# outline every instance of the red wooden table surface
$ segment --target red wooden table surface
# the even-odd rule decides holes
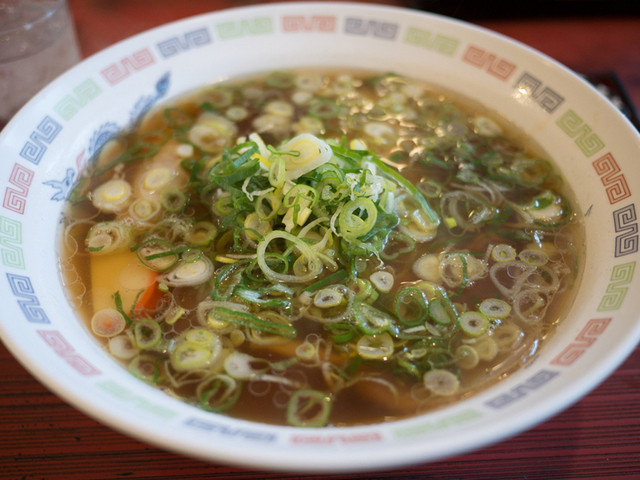
[[[116,432],[79,412],[42,386],[0,345],[0,478],[16,479],[135,478],[162,479],[264,479],[329,478],[321,476],[249,471],[223,465],[211,464],[162,451]],[[339,475],[331,478],[350,479],[587,479],[640,478],[640,347],[628,358],[608,379],[581,401],[544,423],[513,438],[471,453],[435,463],[376,473]],[[540,50],[577,71],[588,73],[615,72],[634,103],[640,106],[640,17],[613,17],[483,21],[478,23],[517,39]],[[83,55],[89,55],[123,38],[160,24],[199,13],[252,3],[229,0],[68,0],[75,18]],[[377,3],[401,5],[400,1],[382,1]]]

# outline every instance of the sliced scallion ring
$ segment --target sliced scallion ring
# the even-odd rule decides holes
[[[395,312],[396,316],[401,323],[406,326],[415,326],[423,323],[427,320],[429,313],[428,301],[424,292],[418,288],[414,287],[404,287],[396,294],[395,301]]]
[[[129,364],[129,370],[133,375],[142,380],[155,385],[158,381],[160,374],[160,370],[159,366],[160,360],[157,356],[145,353],[141,353],[133,358]]]
[[[182,372],[200,368],[208,364],[213,354],[212,350],[204,346],[188,342],[186,342],[177,346],[171,353],[170,359],[171,365],[176,371]]]
[[[94,334],[101,337],[112,337],[118,335],[124,330],[126,323],[124,316],[116,309],[107,308],[100,310],[94,314],[91,320],[91,327]]]
[[[455,351],[456,364],[462,369],[469,370],[475,368],[479,363],[480,358],[475,348],[471,345],[466,345],[464,344],[457,347]]]
[[[423,380],[424,386],[434,394],[442,396],[449,396],[454,394],[458,391],[460,383],[456,375],[447,370],[441,369],[434,369],[424,373]]]
[[[389,330],[393,325],[393,318],[386,313],[381,311],[370,305],[365,303],[358,303],[360,304],[355,304],[353,309],[358,325],[363,332],[369,335],[379,334]]]
[[[124,180],[120,179],[112,179],[99,186],[93,191],[92,198],[92,203],[98,210],[109,213],[117,213],[128,207],[132,192],[130,184]]]
[[[152,198],[138,198],[131,203],[128,210],[130,216],[135,220],[141,222],[149,222],[155,218],[160,211],[161,207],[159,202]]]
[[[489,318],[479,312],[473,311],[468,311],[461,314],[458,320],[461,330],[467,335],[475,337],[481,335],[487,331],[489,324]]]
[[[234,405],[238,400],[242,391],[242,383],[225,374],[217,374],[207,380],[199,384],[196,392],[200,402],[200,406],[206,410],[217,412],[225,411]]]
[[[365,359],[384,360],[391,356],[394,351],[394,345],[392,337],[386,332],[376,335],[363,335],[358,341],[356,345],[357,351],[360,356]]]
[[[257,261],[260,268],[266,276],[270,279],[287,283],[306,283],[318,276],[322,270],[323,266],[321,260],[308,243],[302,239],[284,231],[276,230],[265,235],[258,244],[256,251]],[[304,265],[300,265],[300,274],[290,274],[280,273],[276,271],[268,264],[266,253],[271,242],[278,239],[282,239],[290,243],[293,249],[297,250],[301,254],[296,261],[302,261]]]
[[[498,244],[493,247],[491,254],[492,259],[498,262],[506,262],[511,261],[516,259],[516,252],[515,248],[510,245],[506,244]]]
[[[496,356],[498,352],[498,348],[495,340],[489,335],[486,334],[479,337],[473,345],[475,349],[478,354],[480,360],[485,361],[489,361],[493,360]]]
[[[320,308],[330,308],[338,306],[345,301],[345,297],[343,292],[336,288],[330,287],[319,289],[314,295],[313,300],[314,305]]]
[[[197,328],[187,331],[184,337],[187,342],[198,345],[204,345],[206,346],[211,344],[215,341],[216,337],[211,331],[201,328]]]
[[[269,166],[269,170],[268,179],[270,184],[274,187],[279,189],[283,187],[286,179],[286,165],[283,156],[275,156],[271,160],[271,165]]]
[[[290,398],[287,409],[287,421],[290,425],[300,427],[322,427],[326,425],[330,415],[332,402],[330,398],[326,393],[315,390],[303,389],[295,392]]]
[[[225,358],[224,364],[224,368],[227,374],[233,378],[240,380],[250,380],[251,378],[268,371],[270,367],[266,361],[238,351],[234,351]]]
[[[166,190],[162,193],[161,202],[162,207],[167,211],[171,213],[177,213],[181,212],[185,209],[188,200],[185,194],[180,190],[175,188],[171,188]]]
[[[130,227],[117,221],[106,221],[97,223],[91,227],[86,237],[85,243],[89,252],[94,255],[103,255],[118,251],[125,250],[133,240],[133,233]]]
[[[148,194],[152,194],[155,192],[168,186],[173,178],[173,173],[171,169],[167,167],[157,167],[145,172],[140,183],[140,186],[143,191]]]
[[[150,349],[159,344],[162,337],[162,330],[158,322],[151,319],[141,319],[134,324],[134,334],[137,347],[141,349]]]
[[[440,299],[433,299],[429,304],[429,315],[437,324],[444,325],[450,325],[453,319],[449,312],[445,302]]]
[[[523,262],[528,265],[537,266],[541,266],[546,264],[550,260],[545,250],[541,249],[524,249],[518,254],[518,258]]]
[[[510,351],[517,346],[517,345],[522,339],[524,334],[521,328],[513,323],[505,323],[498,326],[494,329],[492,337],[494,338],[499,351]]]
[[[257,197],[255,204],[255,213],[259,218],[260,220],[269,221],[276,217],[281,207],[282,201],[282,197],[273,192],[265,192]]]
[[[412,270],[420,279],[435,283],[441,282],[440,269],[440,259],[438,255],[434,254],[425,254],[420,257],[413,263]]]
[[[350,239],[356,238],[366,234],[374,227],[377,217],[377,208],[371,200],[363,197],[349,202],[343,208],[338,218],[338,229],[340,234],[344,237]]]
[[[188,239],[189,243],[195,246],[199,246],[203,247],[207,246],[212,242],[215,237],[217,233],[217,228],[211,222],[207,221],[199,221],[194,224],[190,231],[188,235]]]
[[[136,252],[139,259],[146,267],[156,271],[164,271],[173,267],[179,261],[179,254],[174,250],[174,246],[168,241],[158,238],[150,238],[140,245]]]
[[[117,358],[123,360],[130,360],[134,357],[139,354],[139,349],[137,348],[132,340],[132,336],[126,333],[109,338],[108,344],[109,352]]]
[[[495,298],[489,298],[482,301],[479,306],[479,311],[484,315],[488,317],[501,319],[507,317],[511,312],[511,305],[503,300]]]
[[[288,180],[295,180],[306,173],[327,162],[331,159],[332,155],[331,147],[324,141],[308,133],[303,133],[293,138],[280,147],[279,152],[284,156],[286,172],[285,177]]]
[[[387,271],[380,270],[375,272],[370,275],[369,279],[375,288],[382,293],[386,293],[390,292],[393,287],[394,282],[394,278],[393,274]]]

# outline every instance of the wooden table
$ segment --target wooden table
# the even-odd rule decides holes
[[[75,410],[38,383],[0,344],[0,478],[15,479],[136,478],[159,479],[291,479],[328,477],[251,471],[194,460],[162,451],[124,436]],[[331,478],[352,479],[589,479],[640,478],[640,351],[639,347],[612,376],[577,404],[546,422],[516,437],[472,453],[435,463],[386,472],[342,475]],[[533,46],[577,71],[588,73],[615,72],[637,106],[640,102],[640,17],[621,18],[579,18],[484,21],[478,23]],[[87,56],[123,38],[160,24],[199,13],[251,3],[231,0],[70,0],[83,53]],[[397,1],[377,3],[400,5]]]

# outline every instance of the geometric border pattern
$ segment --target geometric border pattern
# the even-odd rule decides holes
[[[639,242],[638,231],[637,217],[635,209],[635,204],[629,204],[628,206],[618,209],[613,212],[613,218],[615,233],[622,233],[616,236],[615,241],[615,257],[618,257],[635,253],[638,251],[638,246]]]
[[[598,176],[600,176],[606,192],[610,204],[614,204],[632,195],[626,180],[619,166],[611,153],[608,153],[594,160],[592,164]]]
[[[636,261],[617,265],[612,268],[612,273],[610,278],[611,282],[607,287],[606,293],[601,300],[597,310],[600,311],[614,311],[620,308],[625,298],[628,291],[627,285],[631,283],[633,279],[636,263]]]

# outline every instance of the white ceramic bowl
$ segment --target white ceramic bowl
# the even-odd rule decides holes
[[[640,138],[627,121],[605,99],[580,78],[552,60],[516,42],[465,23],[408,10],[352,4],[292,3],[227,10],[181,21],[135,36],[91,57],[52,83],[31,101],[4,130],[0,139],[0,178],[3,202],[0,214],[1,299],[0,330],[3,342],[34,376],[75,407],[118,430],[160,447],[207,460],[258,468],[305,471],[339,471],[377,469],[433,460],[483,446],[531,427],[575,402],[610,374],[632,350],[640,337],[638,278],[635,273],[639,244],[636,199],[640,192],[640,176],[637,166]],[[443,86],[490,107],[530,135],[557,160],[561,172],[571,183],[586,221],[587,253],[579,293],[565,320],[531,365],[486,391],[445,409],[410,419],[362,427],[311,429],[267,426],[208,413],[182,403],[137,380],[112,360],[82,325],[65,297],[56,262],[56,234],[64,199],[79,170],[103,142],[149,106],[206,83],[253,72],[305,66],[325,66],[393,71]]]

